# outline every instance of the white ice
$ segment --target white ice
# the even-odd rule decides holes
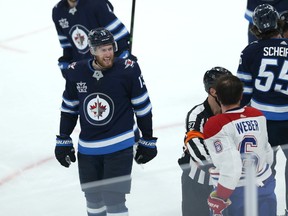
[[[159,154],[154,160],[144,166],[134,165],[133,172],[133,184],[131,194],[127,196],[127,203],[131,216],[181,216],[181,185],[180,181],[181,171],[176,160],[181,156],[184,131],[184,122],[187,111],[194,105],[202,102],[206,97],[202,82],[203,73],[214,66],[223,66],[236,73],[240,53],[247,43],[247,22],[244,18],[246,2],[242,0],[200,1],[182,0],[178,1],[156,0],[136,1],[136,12],[134,28],[133,52],[138,58],[153,105],[155,136],[159,137],[158,144]],[[0,112],[1,123],[0,128],[1,137],[0,166],[0,216],[59,216],[64,215],[75,216],[86,215],[84,196],[79,187],[77,164],[73,164],[69,169],[62,167],[54,157],[55,135],[58,133],[61,97],[64,86],[64,81],[57,66],[57,59],[61,54],[61,50],[51,16],[52,8],[58,0],[2,1],[1,5],[0,64],[1,68],[0,79],[0,97],[1,101]],[[284,206],[284,159],[280,151],[278,161],[277,190],[279,214],[283,214]],[[129,29],[132,0],[111,0],[117,15]],[[73,135],[74,142],[77,143],[77,131]]]

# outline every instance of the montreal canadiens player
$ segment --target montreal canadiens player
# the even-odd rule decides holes
[[[207,121],[204,127],[204,139],[208,149],[215,168],[210,168],[210,173],[216,188],[210,195],[208,199],[208,204],[215,215],[226,215],[241,216],[245,215],[244,206],[245,169],[252,164],[247,162],[247,158],[252,158],[255,166],[255,186],[257,186],[258,198],[258,215],[265,216],[276,216],[276,212],[277,204],[275,192],[275,179],[270,167],[273,161],[273,151],[268,141],[266,118],[260,111],[252,107],[245,107],[241,108],[240,103],[243,91],[243,85],[241,81],[238,77],[232,75],[219,78],[216,85],[216,94],[221,106],[222,113],[212,117]]]
[[[60,164],[66,167],[76,160],[72,139],[70,137],[79,116],[81,129],[79,137],[77,159],[81,186],[87,201],[87,210],[88,216],[128,216],[128,210],[125,204],[125,195],[130,192],[131,182],[131,173],[133,157],[137,163],[142,164],[152,160],[157,154],[156,142],[158,138],[153,137],[152,118],[152,107],[144,80],[137,62],[131,60],[114,57],[115,43],[112,33],[104,28],[97,28],[90,31],[88,35],[88,42],[93,58],[71,63],[65,73],[66,86],[64,91],[61,111],[60,132],[56,140],[55,155]],[[116,180],[114,184],[105,184],[106,179],[118,179],[118,176],[121,181]],[[137,143],[135,157],[133,153],[133,145]],[[99,184],[100,179],[103,184]]]
[[[178,161],[179,164],[183,171],[181,176],[182,202],[182,216],[205,215],[209,215],[210,210],[206,201],[208,196],[213,189],[211,179],[208,171],[211,166],[209,153],[204,143],[203,130],[205,124],[211,116],[221,113],[221,108],[219,102],[217,101],[215,88],[217,80],[222,76],[231,75],[232,73],[225,68],[217,66],[212,68],[204,73],[203,80],[204,87],[208,95],[203,103],[195,105],[187,114],[185,122],[186,127],[186,131],[184,139],[184,146],[183,148],[184,152],[182,156]]]

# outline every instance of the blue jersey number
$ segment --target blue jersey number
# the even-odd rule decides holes
[[[253,165],[257,168],[259,159],[258,160],[258,155],[254,153],[253,148],[257,148],[257,139],[253,136],[245,136],[239,146],[239,149],[241,156],[243,167],[242,171],[245,172],[245,168],[250,166]]]

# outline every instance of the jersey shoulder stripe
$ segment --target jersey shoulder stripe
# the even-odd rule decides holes
[[[245,108],[236,109],[225,112],[227,113],[219,114],[210,118],[209,119],[206,123],[204,127],[204,139],[207,139],[215,135],[221,131],[224,126],[234,121],[239,119],[244,118],[263,116],[263,113],[259,110],[255,108],[251,107],[243,107]]]

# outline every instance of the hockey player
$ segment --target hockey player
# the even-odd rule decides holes
[[[245,169],[252,164],[248,162],[247,158],[252,158],[255,166],[257,191],[258,193],[258,215],[265,216],[276,216],[276,212],[277,204],[275,192],[275,179],[270,167],[273,161],[273,151],[268,141],[266,119],[260,111],[252,107],[240,108],[240,102],[243,90],[243,85],[238,77],[232,75],[219,78],[216,84],[216,94],[221,106],[222,113],[210,118],[204,126],[204,139],[212,160],[215,167],[209,169],[212,178],[216,189],[212,192],[208,198],[208,204],[213,211],[214,215],[221,215],[225,212],[230,216],[245,216],[244,205]]]
[[[52,16],[61,46],[63,49],[63,55],[58,60],[58,64],[61,70],[66,69],[69,63],[91,57],[90,55],[88,43],[88,34],[91,29],[100,27],[104,27],[114,35],[115,42],[115,56],[122,58],[132,57],[136,59],[135,57],[130,55],[129,44],[130,34],[125,26],[116,16],[113,12],[114,9],[112,4],[107,0],[60,0],[54,7],[52,11]]]
[[[211,184],[209,172],[208,172],[210,157],[206,147],[205,147],[203,139],[203,126],[209,118],[221,112],[220,105],[216,99],[215,88],[215,83],[220,76],[231,75],[231,72],[222,67],[214,67],[204,73],[203,81],[205,90],[208,94],[208,96],[204,102],[195,106],[188,112],[185,123],[186,127],[186,131],[184,141],[184,155],[177,161],[183,170],[181,179],[182,187],[182,216],[192,216],[209,215],[209,208],[206,201],[213,188]]]
[[[281,37],[281,32],[285,21],[279,19],[279,15],[275,8],[268,4],[264,4],[258,6],[255,10],[253,16],[254,25],[252,26],[251,30],[258,39],[258,41],[250,44],[242,51],[239,65],[237,75],[244,83],[244,91],[243,98],[241,102],[241,106],[249,104],[262,111],[267,120],[269,144],[276,149],[280,145],[287,160],[288,156],[288,138],[287,134],[288,128],[288,78],[287,74],[288,56],[288,40]],[[288,210],[288,167],[286,167],[285,177],[286,181],[286,207]],[[272,167],[274,175],[276,172],[274,168],[276,161]]]
[[[247,5],[245,13],[245,17],[247,21],[248,20],[249,23],[248,28],[248,42],[250,43],[256,40],[258,40],[257,39],[254,34],[250,31],[250,29],[253,25],[253,21],[252,16],[255,9],[259,5],[267,3],[271,5],[280,13],[281,13],[284,11],[288,10],[288,1],[286,0],[247,0]]]
[[[90,31],[88,35],[88,42],[90,51],[94,58],[71,63],[65,72],[66,82],[61,111],[60,132],[56,139],[55,156],[62,166],[69,167],[70,163],[76,161],[75,152],[70,136],[76,124],[78,116],[80,117],[80,125],[81,129],[78,144],[78,166],[81,186],[86,198],[88,216],[128,216],[128,210],[125,204],[125,194],[130,193],[131,179],[131,173],[133,158],[133,145],[138,141],[135,157],[135,161],[140,164],[145,163],[153,159],[157,153],[156,142],[158,138],[153,137],[151,104],[145,83],[138,64],[130,59],[113,58],[116,46],[112,33],[104,28],[98,28]],[[136,116],[138,128],[134,120],[134,116]],[[139,138],[138,127],[141,132],[141,138]]]

